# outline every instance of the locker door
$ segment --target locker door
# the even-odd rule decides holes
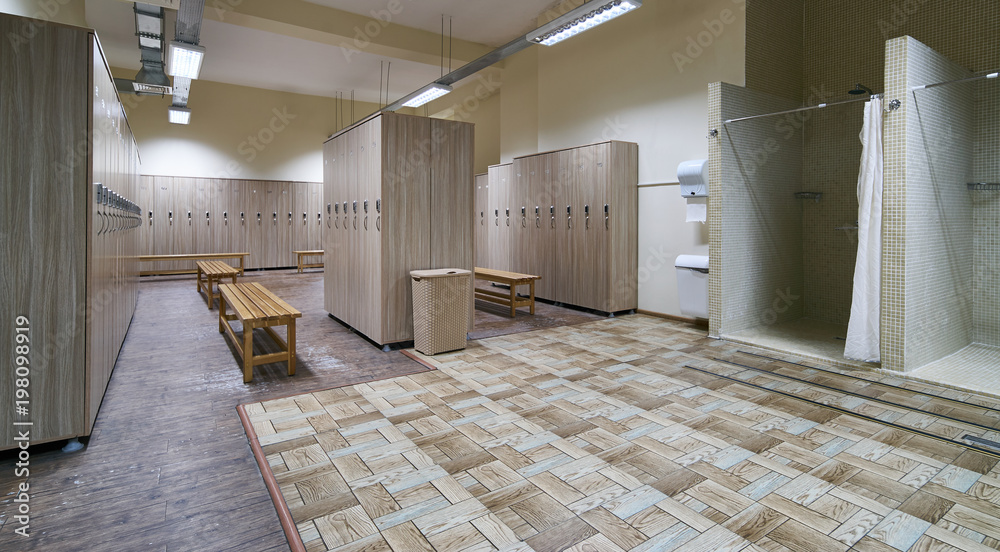
[[[215,247],[212,242],[214,230],[211,226],[211,209],[213,188],[209,179],[199,179],[194,180],[194,197],[191,229],[194,243],[193,253],[216,253]]]
[[[213,179],[210,184],[211,192],[211,207],[209,211],[208,226],[211,231],[211,241],[214,252],[219,253],[237,252],[230,246],[230,230],[231,212],[229,187],[232,181],[219,179]],[[234,259],[227,262],[235,262]]]
[[[259,268],[266,267],[269,260],[265,244],[265,224],[270,225],[270,220],[268,220],[270,214],[267,210],[267,190],[263,182],[255,181],[248,181],[247,186],[248,211],[246,216],[247,236],[247,244],[250,255],[249,266],[253,268]]]
[[[573,239],[573,275],[571,283],[574,294],[573,304],[607,312],[608,308],[607,233],[604,222],[603,208],[609,172],[608,160],[609,144],[605,143],[576,149],[577,185],[575,198],[580,214],[579,224],[574,228]]]
[[[338,264],[336,260],[338,254],[337,241],[338,235],[334,229],[334,214],[333,205],[339,196],[334,192],[335,181],[334,174],[339,160],[336,156],[336,139],[324,143],[323,201],[322,224],[320,228],[326,268],[323,279],[324,283],[324,307],[328,313],[338,316],[337,303],[334,297]],[[339,229],[339,216],[336,221]],[[339,215],[339,202],[337,213]]]
[[[193,253],[195,248],[194,233],[194,209],[195,187],[192,182],[179,179],[172,179],[173,183],[170,187],[170,197],[169,210],[173,216],[173,224],[168,227],[169,237],[169,254],[186,254]],[[174,263],[176,268],[189,268],[194,264],[188,260]]]
[[[486,215],[488,206],[488,174],[475,175],[475,212],[474,216],[475,248],[475,267],[488,267],[488,240],[486,223],[487,219]]]
[[[559,285],[556,268],[557,240],[560,228],[559,209],[560,199],[553,194],[560,193],[560,185],[556,185],[554,175],[558,170],[554,165],[555,158],[554,153],[529,157],[528,173],[529,177],[529,188],[539,195],[540,224],[538,245],[534,257],[536,263],[534,275],[542,277],[536,284],[536,296],[555,301]]]
[[[324,207],[323,194],[323,187],[322,183],[310,183],[308,189],[309,199],[306,207],[308,220],[307,223],[309,230],[307,234],[307,249],[314,250],[322,250],[324,247],[322,242],[324,217],[323,212]]]
[[[154,192],[155,188],[153,178],[148,176],[143,176],[140,180],[138,188],[138,198],[137,203],[141,211],[141,224],[138,229],[139,235],[139,255],[150,255],[154,254],[154,240],[153,213],[155,209],[156,196]]]
[[[291,227],[292,229],[292,237],[290,245],[290,251],[309,249],[309,236],[311,228],[309,217],[309,188],[310,184],[306,182],[295,182],[292,186],[292,206],[291,210],[293,214]],[[297,263],[297,258],[293,255],[290,260]]]
[[[295,224],[293,207],[294,199],[294,183],[282,182],[273,183],[277,217],[273,225],[275,230],[274,261],[274,267],[287,267],[295,265],[295,257],[292,251],[292,243],[296,228]]]
[[[248,252],[247,235],[249,219],[248,196],[248,187],[243,180],[229,180],[228,185],[228,223],[227,228],[229,249],[233,252],[242,253]],[[252,258],[245,260],[248,268]]]

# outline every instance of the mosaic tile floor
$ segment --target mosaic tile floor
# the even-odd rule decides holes
[[[1000,347],[977,344],[973,344],[964,348],[953,354],[918,369],[908,374],[912,378],[927,382],[934,382],[945,386],[976,391],[994,396],[1000,397]]]
[[[996,456],[974,452],[955,445],[686,368],[688,364],[723,374],[743,370],[712,359],[738,357],[747,347],[709,339],[681,324],[638,315],[471,342],[467,350],[428,358],[439,370],[243,406],[307,550],[372,551],[719,551],[1000,551],[1000,469]],[[885,393],[858,379],[857,391],[954,413],[978,409],[918,394],[922,390],[986,405],[976,418],[991,428],[976,434],[998,441],[999,403],[928,386]],[[852,407],[874,413],[894,409],[867,403],[863,398],[851,398]],[[932,428],[940,422],[910,413],[914,426]],[[784,383],[785,388],[813,394],[805,383]],[[948,421],[942,431],[962,431],[967,424]]]

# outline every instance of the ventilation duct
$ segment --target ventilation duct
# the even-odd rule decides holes
[[[142,67],[132,83],[133,93],[140,95],[167,95],[172,93],[171,82],[164,72],[164,12],[162,7],[157,7],[142,3],[134,3],[136,35],[138,38]]]

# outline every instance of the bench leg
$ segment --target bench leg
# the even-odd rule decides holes
[[[293,317],[287,325],[287,346],[288,362],[287,360],[288,368],[288,375],[291,376],[295,374],[296,365],[295,348],[295,320]]]
[[[226,305],[224,297],[220,293],[220,297],[219,299],[220,303],[219,316],[219,333],[225,333],[224,324],[228,323],[225,318],[226,314]]]
[[[215,295],[215,290],[214,292],[216,282],[213,282],[214,279],[212,275],[207,275],[207,289],[208,309],[213,311]],[[220,295],[221,298],[221,292]]]
[[[243,331],[243,363],[244,383],[248,383],[252,380],[253,370],[253,328],[246,324],[244,324]]]
[[[530,314],[535,315],[535,281],[531,280],[529,283],[530,295]]]
[[[512,319],[516,317],[516,287],[512,282],[509,286],[510,315]]]

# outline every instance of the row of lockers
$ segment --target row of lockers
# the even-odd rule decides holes
[[[143,176],[139,188],[139,204],[143,210],[140,242],[143,255],[250,252],[246,268],[271,268],[296,266],[295,250],[322,250],[322,232],[326,221],[321,183],[196,178],[155,176]],[[152,263],[147,269],[154,270],[182,269],[192,263]]]
[[[0,14],[0,36],[15,36],[30,27],[33,37],[14,48],[0,48],[0,120],[13,122],[0,126],[0,141],[6,149],[0,168],[0,213],[7,227],[15,230],[0,248],[0,264],[4,271],[4,299],[0,304],[0,331],[7,337],[0,345],[0,357],[11,360],[6,376],[0,378],[0,394],[12,402],[0,411],[0,450],[17,447],[13,430],[30,429],[31,445],[90,435],[121,346],[130,325],[138,295],[138,215],[137,211],[138,163],[137,148],[101,49],[93,31]],[[17,417],[13,403],[16,391],[29,393],[17,396],[25,410]]]
[[[637,308],[638,220],[638,146],[633,143],[612,141],[517,158],[512,163],[492,166],[486,175],[478,175],[476,183],[476,216],[477,266],[541,276],[534,289],[537,297],[607,312],[615,312]]]

